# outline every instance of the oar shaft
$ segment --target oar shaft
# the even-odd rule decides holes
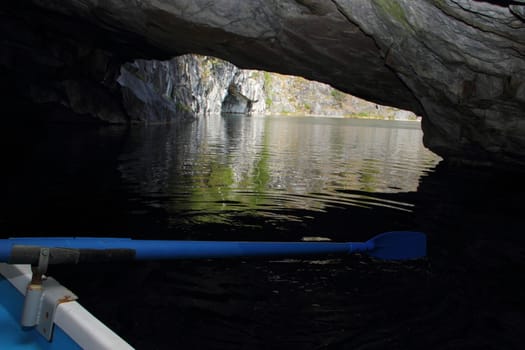
[[[19,249],[26,246],[88,250],[93,254],[92,250],[129,250],[134,251],[134,259],[140,260],[211,258],[245,257],[260,256],[284,256],[330,254],[346,254],[373,249],[373,242],[352,242],[344,243],[322,242],[241,242],[219,241],[178,241],[156,240],[135,240],[124,238],[13,238],[0,240],[0,262],[13,262],[13,247]]]
[[[266,256],[282,256],[305,255],[328,254],[348,254],[366,249],[365,243],[339,243],[317,242],[236,242],[214,241],[144,241],[138,242],[134,241],[138,244],[133,248],[136,252],[136,259],[140,260],[155,259],[214,258],[237,257]]]

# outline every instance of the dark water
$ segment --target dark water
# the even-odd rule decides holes
[[[295,241],[308,237],[321,237],[339,241],[362,241],[387,230],[419,230],[428,233],[429,258],[410,262],[381,262],[362,256],[269,260],[262,259],[155,262],[101,266],[55,267],[49,273],[76,292],[85,306],[138,349],[521,349],[525,338],[525,243],[522,214],[524,188],[522,174],[496,173],[474,169],[450,168],[422,146],[418,123],[309,118],[272,118],[224,116],[182,125],[127,128],[50,126],[39,130],[17,129],[4,133],[2,140],[3,168],[0,176],[6,190],[0,201],[0,236],[30,235],[87,235],[166,239],[266,240]]]

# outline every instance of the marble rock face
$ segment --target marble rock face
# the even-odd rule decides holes
[[[112,121],[142,119],[140,112],[130,117],[120,102],[123,97],[132,100],[118,84],[124,66],[135,59],[165,59],[187,53],[195,53],[223,58],[242,68],[251,68],[296,75],[327,83],[341,90],[377,103],[410,110],[423,117],[424,142],[431,149],[445,158],[474,164],[525,165],[525,3],[520,1],[422,0],[220,0],[216,1],[194,0],[67,0],[61,1],[27,0],[16,3],[4,2],[0,7],[5,49],[0,55],[0,67],[6,74],[5,84],[14,85],[33,101],[56,104],[80,114],[96,114],[101,119]],[[181,107],[157,101],[160,115]],[[242,101],[237,101],[234,108],[242,108]]]

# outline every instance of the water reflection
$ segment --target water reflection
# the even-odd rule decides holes
[[[376,205],[387,206],[401,210],[410,210],[411,204],[374,198],[371,193],[415,192],[421,175],[433,167],[440,159],[421,145],[421,132],[417,123],[308,118],[248,117],[230,115],[213,117],[189,125],[131,130],[131,140],[141,139],[140,143],[133,140],[119,160],[122,177],[136,192],[168,196],[167,211],[178,214],[171,222],[184,219],[193,222],[228,222],[230,216],[257,211],[257,216],[268,215],[274,218],[282,214],[289,220],[301,219],[290,217],[290,210],[324,211],[328,207],[354,205],[368,208]]]
[[[429,259],[411,262],[382,262],[360,256],[312,261],[292,260],[219,260],[138,263],[129,265],[56,267],[50,273],[78,294],[83,304],[139,349],[297,349],[521,349],[524,343],[525,313],[525,236],[523,232],[523,174],[503,174],[474,169],[449,168],[421,146],[421,132],[416,124],[408,124],[322,119],[224,118],[167,127],[73,129],[56,127],[33,132],[28,139],[26,129],[13,134],[7,147],[12,161],[0,174],[6,190],[0,198],[0,233],[3,237],[26,235],[123,235],[144,238],[181,238],[299,240],[305,236],[322,236],[337,240],[366,240],[377,233],[397,229],[423,230],[429,236]]]

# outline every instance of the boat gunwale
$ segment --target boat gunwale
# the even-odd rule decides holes
[[[57,305],[54,322],[60,329],[83,349],[133,350],[134,348],[108,327],[94,316],[77,301],[68,301]],[[0,274],[23,296],[30,281],[32,275],[30,265],[12,265],[5,263],[0,263]],[[35,334],[41,335],[34,330]]]

